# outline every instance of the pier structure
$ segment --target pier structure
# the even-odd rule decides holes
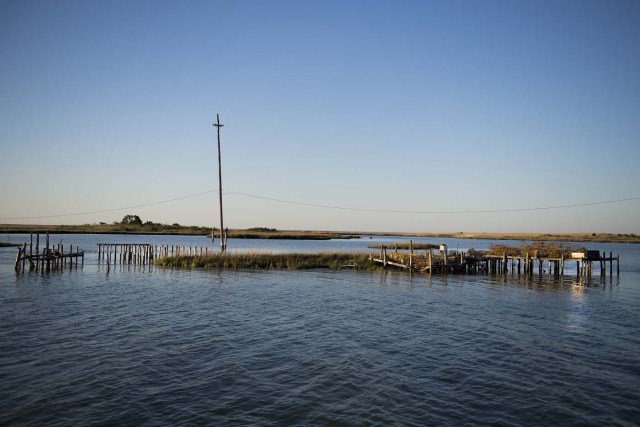
[[[65,246],[61,242],[56,245],[50,245],[49,233],[46,233],[44,247],[40,248],[40,233],[36,233],[34,246],[34,234],[31,232],[29,244],[24,243],[22,247],[18,247],[14,268],[16,272],[24,272],[28,261],[30,271],[42,272],[61,269],[67,266],[71,268],[84,264],[84,251],[80,251],[79,246],[70,244],[65,252]]]
[[[590,278],[594,271],[594,265],[599,265],[599,275],[606,278],[608,262],[609,277],[614,275],[613,265],[616,264],[616,275],[620,275],[620,257],[611,253],[588,250],[565,253],[559,255],[545,255],[539,254],[537,249],[532,256],[527,250],[524,254],[496,254],[489,251],[447,252],[446,246],[435,252],[431,249],[425,250],[423,254],[413,249],[411,242],[407,253],[402,251],[387,252],[387,247],[381,245],[379,256],[370,255],[370,261],[381,264],[386,268],[391,268],[428,273],[451,274],[472,274],[483,273],[498,274],[517,273],[532,274],[537,270],[539,275],[546,274],[558,276],[565,274],[565,266],[575,262],[577,276]]]

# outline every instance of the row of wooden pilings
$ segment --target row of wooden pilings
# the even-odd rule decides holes
[[[207,247],[198,247],[171,245],[153,245],[146,243],[97,243],[98,257],[98,263],[108,265],[151,265],[155,259],[178,256],[205,256],[216,253],[216,251]]]
[[[30,244],[25,242],[22,247],[18,247],[18,252],[16,258],[14,269],[17,272],[26,270],[26,263],[29,262],[29,271],[44,272],[62,269],[68,265],[70,268],[77,267],[79,263],[84,264],[84,251],[80,251],[77,245],[75,248],[75,253],[73,244],[68,245],[68,252],[65,253],[65,248],[61,241],[56,245],[50,245],[49,233],[46,233],[44,248],[40,249],[40,233],[36,233],[35,246],[34,243],[34,233],[30,233]]]
[[[475,259],[476,269],[478,264],[483,265],[484,270],[491,273],[508,272],[510,267],[511,272],[520,274],[522,269],[524,273],[532,274],[536,268],[535,266],[537,260],[537,270],[540,275],[546,272],[550,275],[560,276],[565,274],[565,265],[572,262],[576,262],[576,275],[580,277],[591,277],[593,270],[593,264],[597,262],[600,266],[599,270],[600,276],[607,277],[607,263],[609,263],[609,276],[613,277],[613,264],[616,263],[616,273],[618,277],[620,273],[620,259],[618,254],[614,257],[611,251],[608,257],[604,251],[602,254],[591,258],[587,257],[582,258],[548,257],[531,257],[527,254],[525,257],[519,256],[508,256],[504,253],[502,257],[495,256]],[[543,268],[546,260],[547,268]]]

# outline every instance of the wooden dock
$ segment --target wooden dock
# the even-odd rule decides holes
[[[386,246],[381,246],[379,257],[370,256],[371,260],[384,266],[398,269],[428,273],[451,274],[475,274],[479,273],[502,274],[512,273],[523,274],[533,274],[536,269],[539,275],[546,273],[550,275],[560,276],[565,274],[565,266],[569,263],[575,263],[577,276],[589,278],[594,271],[594,266],[599,265],[600,276],[606,277],[608,264],[609,276],[613,277],[613,265],[616,264],[616,273],[619,277],[619,255],[614,256],[611,251],[608,256],[605,252],[587,250],[554,256],[546,256],[538,254],[536,250],[532,256],[527,250],[524,254],[507,255],[506,251],[500,256],[489,251],[449,252],[445,249],[433,252],[432,249],[425,250],[423,254],[414,250],[411,242],[408,251],[395,251],[388,254]]]
[[[18,250],[14,268],[16,272],[24,272],[26,269],[26,263],[29,262],[29,271],[41,272],[55,270],[59,270],[67,266],[71,268],[84,264],[84,251],[80,251],[77,245],[74,252],[74,245],[70,244],[66,253],[64,244],[50,245],[49,236],[47,232],[44,248],[40,249],[40,233],[36,234],[35,246],[34,243],[34,236],[31,232],[29,246],[25,242]]]

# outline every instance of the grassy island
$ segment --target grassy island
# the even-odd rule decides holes
[[[368,254],[356,253],[227,253],[205,256],[182,256],[162,258],[155,261],[155,266],[187,268],[232,269],[275,270],[294,270],[327,269],[338,270],[342,269],[371,270],[378,270],[382,268],[370,260]]]

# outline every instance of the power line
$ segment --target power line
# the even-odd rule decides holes
[[[213,190],[209,190],[203,192],[185,196],[159,201],[125,207],[84,212],[50,215],[49,215],[18,217],[10,217],[0,218],[0,220],[12,220],[35,219],[52,218],[73,216],[88,215],[93,214],[113,212],[138,208],[152,206],[167,203],[199,196],[217,191]]]
[[[318,204],[280,199],[246,193],[234,191],[228,191],[224,194],[236,195],[250,198],[294,205],[327,209],[354,211],[376,213],[415,214],[468,214],[491,213],[505,213],[516,212],[537,211],[561,209],[582,207],[611,204],[640,200],[640,196],[610,200],[549,206],[520,208],[498,209],[472,210],[430,211],[372,209],[353,207]],[[8,217],[0,218],[0,220],[19,220],[53,218],[86,215],[114,212],[163,204],[218,192],[217,190],[212,189],[202,192],[170,199],[131,206],[100,210],[62,214],[18,217]]]
[[[539,207],[485,210],[467,210],[445,211],[427,211],[405,210],[394,210],[372,209],[337,206],[307,203],[301,202],[291,201],[261,196],[238,192],[231,191],[225,194],[235,194],[247,197],[278,202],[303,206],[342,210],[369,212],[384,213],[419,214],[463,214],[486,213],[502,213],[547,210],[569,208],[590,206],[617,203],[625,202],[629,201],[640,200],[640,197],[634,197],[612,200],[571,204]]]

